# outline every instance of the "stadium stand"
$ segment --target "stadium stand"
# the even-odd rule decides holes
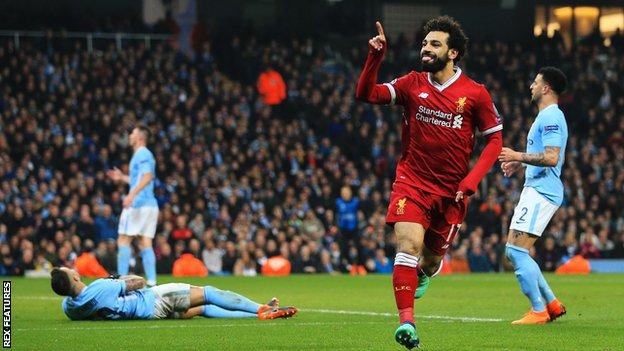
[[[17,48],[13,40],[4,38],[0,47],[0,239],[0,275],[40,274],[57,265],[74,266],[80,254],[92,252],[106,271],[116,272],[116,229],[124,187],[113,184],[104,176],[107,169],[126,166],[129,160],[128,131],[137,121],[148,123],[155,136],[149,145],[157,160],[156,192],[161,211],[155,246],[159,273],[172,273],[174,261],[187,254],[201,260],[211,274],[260,275],[267,260],[278,255],[289,261],[293,273],[326,273],[358,271],[352,265],[361,262],[369,272],[388,272],[388,258],[394,257],[394,239],[383,221],[400,146],[400,108],[368,106],[354,101],[355,79],[365,57],[366,43],[342,51],[309,39],[278,42],[233,36],[224,44],[205,42],[192,59],[179,54],[167,45],[126,44],[120,52],[113,44],[89,54],[81,41],[49,37],[22,41]],[[541,65],[556,65],[566,72],[572,85],[560,104],[567,115],[570,134],[564,170],[565,202],[547,229],[544,239],[533,253],[544,270],[553,271],[577,253],[586,258],[624,258],[624,82],[623,39],[614,37],[609,48],[596,41],[583,42],[571,52],[565,51],[560,40],[539,37],[530,45],[489,42],[472,43],[464,68],[467,73],[487,86],[505,123],[504,144],[524,148],[524,136],[537,109],[530,103],[528,86]],[[505,179],[499,169],[493,169],[472,199],[467,220],[450,253],[451,266],[459,270],[500,271],[510,268],[503,259],[507,226],[522,188],[522,178]],[[356,242],[342,241],[336,203],[343,185],[348,185],[359,200]],[[392,42],[380,78],[388,81],[409,71],[419,50],[418,43]],[[286,100],[273,106],[264,105],[255,85],[265,64],[270,64],[286,82]],[[141,272],[140,262],[133,262],[134,271]]]

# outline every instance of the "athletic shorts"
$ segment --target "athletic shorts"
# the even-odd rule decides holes
[[[140,207],[136,208],[130,207],[128,208],[124,208],[121,214],[119,224],[118,233],[123,235],[134,236],[140,235],[151,238],[154,238],[156,231],[159,211],[158,207]]]
[[[467,199],[456,203],[454,198],[443,197],[403,183],[394,182],[386,218],[386,224],[393,226],[398,222],[409,222],[421,224],[425,229],[424,243],[427,248],[438,256],[443,256],[457,234],[466,215]]]
[[[524,187],[517,205],[514,211],[514,214],[511,220],[510,229],[528,233],[537,236],[541,236],[546,227],[557,210],[558,206],[549,201],[532,187]]]
[[[155,296],[155,309],[153,318],[158,319],[175,318],[179,318],[180,314],[186,312],[190,307],[190,285],[181,283],[169,283],[152,287],[151,289]]]

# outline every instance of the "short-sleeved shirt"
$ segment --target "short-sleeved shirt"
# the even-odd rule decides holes
[[[389,89],[391,97],[391,104],[398,104],[404,107],[402,133],[402,144],[401,157],[397,167],[395,181],[419,188],[428,192],[446,197],[454,197],[461,182],[469,172],[469,164],[474,145],[475,130],[479,130],[484,136],[503,130],[502,122],[495,108],[489,93],[483,85],[477,83],[462,73],[461,69],[455,66],[455,74],[443,85],[432,80],[429,73],[413,72],[385,84]]]
[[[148,319],[153,318],[155,302],[155,294],[149,289],[143,289],[135,291],[126,292],[126,284],[123,280],[113,279],[98,279],[86,287],[75,297],[67,297],[63,299],[62,304],[63,310],[68,317],[73,320],[98,319],[108,319],[112,320],[121,319]]]
[[[156,163],[153,154],[145,147],[141,147],[135,151],[131,159],[129,168],[130,186],[131,190],[135,188],[139,183],[144,174],[151,173],[155,177],[156,173],[155,172]],[[142,207],[158,207],[154,192],[154,181],[152,180],[137,194],[132,204],[133,208]]]
[[[565,151],[567,142],[568,134],[567,124],[563,113],[559,108],[557,104],[552,104],[541,110],[538,114],[528,133],[526,153],[540,153],[544,152],[546,146],[560,147],[558,164],[553,167],[546,167],[527,165],[525,172],[525,186],[534,188],[539,193],[545,197],[551,202],[559,206],[563,201],[564,189],[560,178],[563,164],[565,160]]]

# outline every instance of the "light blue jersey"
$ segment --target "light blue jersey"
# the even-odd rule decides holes
[[[62,305],[63,310],[68,317],[73,320],[98,319],[108,319],[112,320],[121,319],[148,319],[153,318],[155,306],[155,296],[151,289],[143,289],[135,291],[126,292],[126,284],[123,280],[113,279],[98,279],[83,289],[79,295],[73,298],[69,297],[63,298]]]
[[[145,147],[140,147],[133,155],[129,166],[130,188],[132,190],[137,186],[144,174],[150,172],[155,178],[155,159],[152,153]],[[145,207],[158,207],[154,192],[154,182],[153,180],[145,186],[136,196],[132,204],[132,208]]]
[[[525,173],[525,187],[531,187],[551,202],[559,206],[563,201],[563,195],[564,189],[560,178],[562,168],[565,158],[565,151],[567,142],[568,134],[567,124],[563,113],[559,108],[557,104],[552,104],[540,111],[528,134],[526,153],[539,153],[544,152],[546,146],[560,147],[559,159],[556,167],[544,167],[527,165]]]

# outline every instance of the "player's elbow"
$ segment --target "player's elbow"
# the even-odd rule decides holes
[[[355,92],[355,96],[356,100],[364,102],[368,102],[368,95],[363,88],[362,90],[359,84],[356,88]]]

